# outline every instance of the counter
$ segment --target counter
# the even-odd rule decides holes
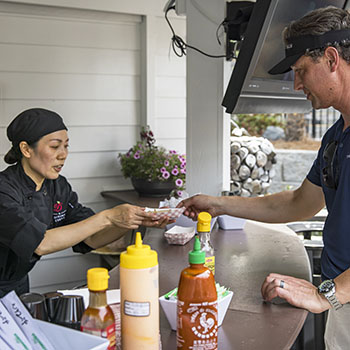
[[[263,224],[247,220],[244,230],[225,231],[213,228],[211,240],[215,250],[216,262],[216,272],[215,279],[222,285],[229,287],[234,293],[230,306],[223,323],[219,330],[219,350],[226,350],[244,349],[249,350],[275,350],[290,349],[301,329],[307,316],[307,311],[293,307],[282,300],[277,300],[273,303],[266,303],[262,300],[260,289],[264,278],[271,272],[286,274],[305,279],[311,280],[311,273],[308,257],[301,241],[294,232],[284,225]],[[193,240],[184,246],[168,245],[163,235],[163,230],[157,229],[148,229],[144,242],[158,252],[159,258],[159,282],[160,296],[177,286],[181,270],[187,266],[188,256],[188,251],[192,249]],[[168,350],[176,349],[176,332],[172,331],[163,312],[160,307],[161,332],[163,349]],[[119,266],[110,271],[110,288],[119,288]]]

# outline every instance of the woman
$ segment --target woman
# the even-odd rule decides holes
[[[0,297],[14,289],[19,295],[29,291],[28,273],[39,259],[43,255],[59,251],[72,246],[75,252],[85,253],[116,240],[126,233],[129,229],[137,229],[139,225],[152,226],[162,226],[167,223],[153,220],[153,214],[144,212],[143,208],[126,204],[117,206],[96,214],[89,208],[82,206],[78,201],[78,197],[64,177],[60,173],[68,154],[68,138],[67,129],[59,115],[49,110],[34,108],[25,111],[18,115],[10,124],[7,129],[7,135],[13,146],[5,156],[5,163],[13,164],[0,173]]]

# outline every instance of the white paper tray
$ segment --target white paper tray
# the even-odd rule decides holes
[[[35,320],[35,322],[39,323],[40,327],[47,337],[55,347],[58,350],[106,350],[109,344],[109,341],[103,338],[92,335],[72,329],[54,324],[38,320]]]

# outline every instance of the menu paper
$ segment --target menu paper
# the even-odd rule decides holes
[[[18,297],[14,291],[12,291],[2,298],[1,302],[5,307],[18,326],[23,332],[30,343],[33,350],[55,350],[54,346],[50,342],[41,330],[39,325],[35,323],[32,317],[29,312]]]
[[[0,335],[2,339],[6,339],[6,343],[14,350],[33,350],[29,342],[15,321],[11,316],[7,310],[2,302],[0,302]]]
[[[0,335],[0,349],[3,350],[12,350],[12,348],[10,348],[7,344],[1,337]]]

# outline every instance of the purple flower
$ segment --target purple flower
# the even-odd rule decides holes
[[[169,164],[170,164],[168,160],[167,159],[164,163],[165,166],[169,166]]]
[[[177,168],[174,168],[171,172],[171,174],[175,176],[178,175],[179,172]]]
[[[164,171],[162,175],[164,179],[168,179],[170,177],[170,173],[168,171]]]
[[[182,191],[177,191],[177,195],[180,197],[182,197],[183,193]]]
[[[164,167],[163,167],[159,170],[163,173],[166,172],[166,168]]]
[[[139,159],[140,157],[140,155],[137,151],[134,155],[134,159]]]
[[[182,168],[180,169],[185,169],[186,165],[185,163],[181,163],[180,167]]]
[[[170,150],[169,153],[173,154],[177,154],[178,153],[174,150]]]
[[[177,187],[181,187],[183,184],[183,180],[179,179],[178,178],[175,182],[175,183]]]
[[[180,170],[181,174],[186,174],[186,169],[182,169]]]

